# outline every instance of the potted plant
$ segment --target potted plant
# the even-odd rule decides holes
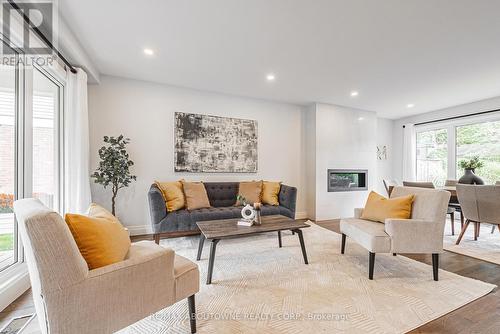
[[[99,166],[91,176],[94,180],[94,182],[102,185],[106,188],[111,185],[112,196],[111,200],[112,204],[112,214],[115,215],[115,206],[117,194],[120,188],[128,187],[133,180],[136,180],[136,176],[131,174],[130,167],[134,165],[133,161],[129,159],[129,155],[126,150],[126,145],[131,141],[122,135],[115,137],[104,136],[104,141],[105,145],[100,148],[98,152],[100,159]]]
[[[466,159],[459,161],[459,167],[465,171],[464,175],[460,178],[458,182],[464,184],[477,184],[481,185],[485,183],[480,177],[475,174],[476,169],[481,169],[485,164],[480,160],[479,156],[474,156],[470,159]]]

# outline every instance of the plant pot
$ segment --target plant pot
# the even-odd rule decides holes
[[[484,185],[484,181],[478,176],[473,172],[475,172],[474,169],[465,169],[465,174],[459,179],[458,183],[463,184],[469,184]]]

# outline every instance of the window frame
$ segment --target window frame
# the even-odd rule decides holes
[[[457,180],[457,147],[456,143],[457,127],[481,123],[500,121],[500,111],[489,114],[477,115],[449,120],[439,121],[432,123],[419,125],[415,125],[415,146],[418,133],[441,129],[446,129],[448,138],[447,147],[447,157],[448,161],[447,168],[447,178],[451,180]],[[417,173],[417,160],[415,156],[415,172]]]
[[[32,121],[33,111],[33,70],[38,70],[58,87],[59,98],[54,122],[57,156],[57,174],[56,178],[57,200],[57,211],[64,214],[64,180],[65,170],[64,155],[65,151],[64,138],[65,113],[67,108],[66,101],[67,75],[65,70],[56,62],[51,66],[40,67],[35,64],[27,67],[27,56],[13,39],[9,40],[2,34],[0,34],[0,43],[4,43],[15,50],[20,61],[16,62],[15,117],[15,172],[14,199],[19,199],[32,197],[33,162],[33,125]],[[17,221],[14,217],[14,240],[17,251],[16,261],[0,270],[0,312],[7,306],[30,287],[28,269],[25,260],[23,245],[19,234]]]

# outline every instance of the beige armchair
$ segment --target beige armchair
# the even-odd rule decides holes
[[[14,202],[14,208],[23,244],[30,277],[37,316],[43,333],[111,333],[123,328],[185,298],[188,298],[190,327],[193,334],[196,330],[194,294],[199,291],[199,273],[197,265],[186,259],[175,254],[173,250],[163,248],[152,242],[144,241],[132,244],[129,253],[124,261],[89,271],[87,264],[81,255],[68,227],[60,215],[47,208],[38,199],[25,199]]]
[[[369,279],[373,279],[374,266],[376,253],[403,253],[432,254],[434,280],[438,280],[439,255],[443,250],[443,244],[444,228],[448,203],[450,196],[449,192],[441,190],[407,187],[395,187],[391,194],[391,198],[414,194],[415,198],[412,207],[411,219],[386,219],[385,224],[361,219],[363,209],[355,209],[355,218],[341,219],[340,228],[342,235],[341,253],[345,254],[346,236],[352,239],[369,251]]]

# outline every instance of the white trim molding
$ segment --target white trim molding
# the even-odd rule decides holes
[[[19,263],[6,270],[7,271],[0,276],[0,282],[2,282],[0,285],[0,311],[4,310],[4,309],[30,288],[30,281],[26,263]]]

